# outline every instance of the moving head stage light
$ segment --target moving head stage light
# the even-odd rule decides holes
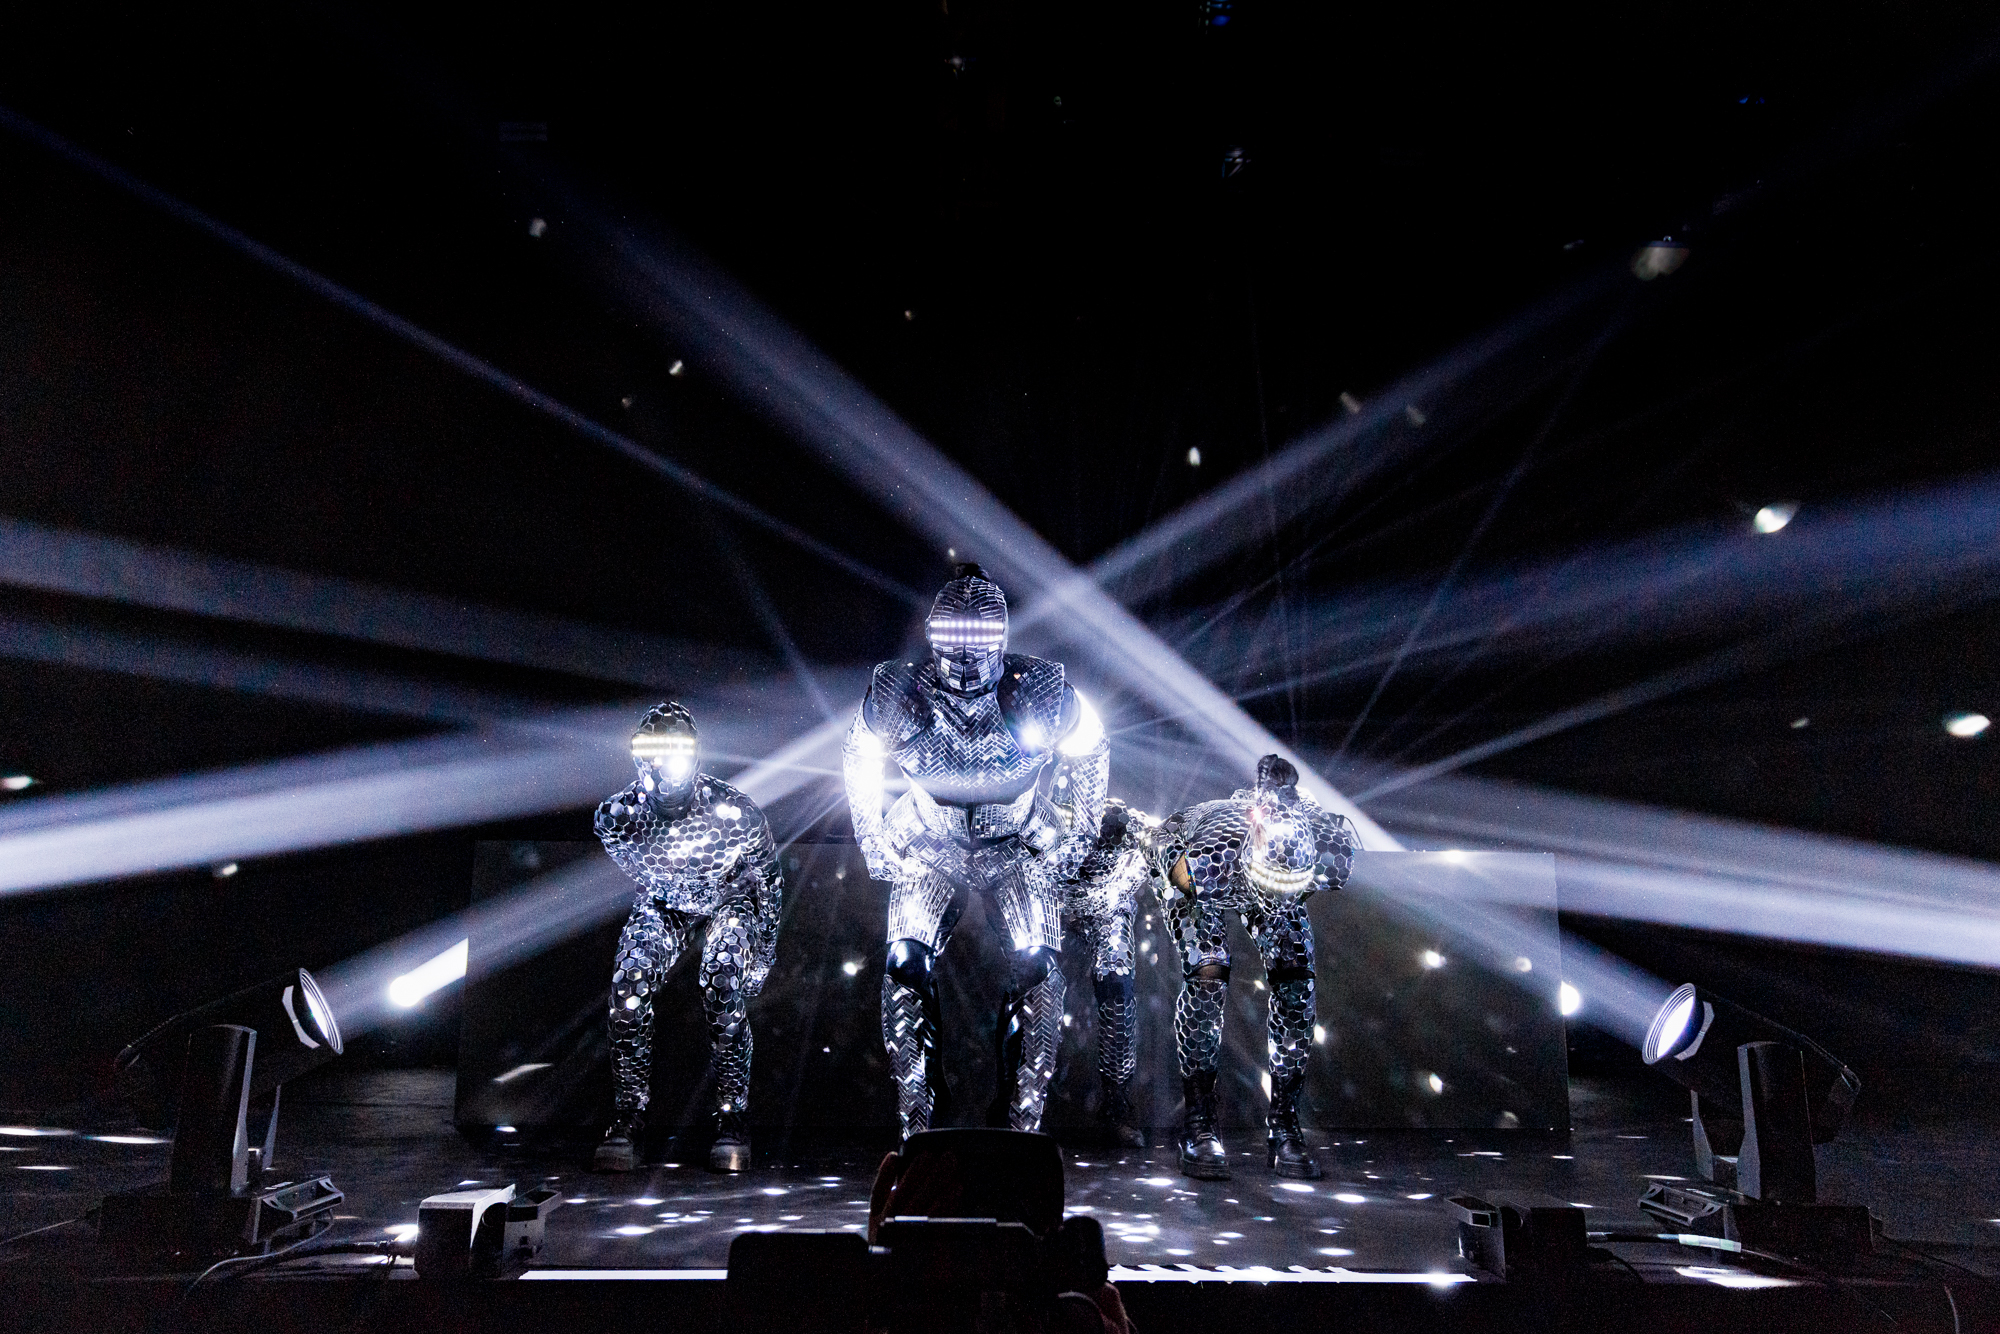
[[[1679,1187],[1658,1183],[1648,1189],[1640,1206],[1686,1231],[1707,1232],[1782,1253],[1862,1253],[1872,1248],[1872,1223],[1865,1207],[1819,1204],[1814,1146],[1835,1140],[1861,1088],[1856,1074],[1813,1039],[1688,983],[1674,990],[1655,1016],[1641,1049],[1645,1062],[1689,1089],[1697,1169],[1711,1187]]]
[[[169,1018],[123,1049],[113,1061],[117,1091],[143,1126],[163,1131],[171,1126],[176,1113],[189,1037],[195,1030],[214,1025],[235,1025],[256,1030],[261,1035],[251,1095],[256,1100],[343,1052],[342,1037],[333,1013],[315,979],[302,968]]]
[[[131,1250],[190,1259],[265,1252],[277,1244],[321,1231],[343,1196],[326,1177],[277,1180],[273,1168],[281,1085],[342,1053],[339,1027],[316,982],[303,968],[169,1019],[123,1050],[114,1063],[115,1082],[143,1125],[175,1129],[169,1181],[105,1198],[98,1227],[104,1240]],[[253,1104],[265,1130],[260,1147],[248,1143]]]

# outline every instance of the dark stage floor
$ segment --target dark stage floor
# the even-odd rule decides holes
[[[1571,1085],[1575,1129],[1569,1136],[1393,1131],[1323,1140],[1323,1182],[1281,1182],[1266,1173],[1258,1147],[1239,1135],[1237,1179],[1225,1183],[1196,1183],[1175,1173],[1169,1147],[1117,1155],[1085,1143],[1065,1145],[1069,1209],[1103,1221],[1111,1260],[1131,1280],[1174,1276],[1144,1265],[1325,1270],[1328,1277],[1465,1275],[1443,1198],[1457,1192],[1539,1191],[1588,1207],[1593,1228],[1654,1230],[1634,1204],[1649,1180],[1680,1180],[1691,1172],[1691,1150],[1677,1090],[1646,1079],[1577,1077]],[[758,1169],[741,1177],[714,1176],[693,1162],[663,1161],[626,1177],[588,1174],[580,1151],[503,1143],[486,1149],[468,1143],[452,1129],[453,1074],[439,1070],[344,1071],[332,1066],[287,1093],[279,1166],[329,1171],[346,1194],[338,1234],[362,1240],[415,1221],[420,1198],[472,1182],[559,1185],[569,1202],[551,1216],[545,1268],[722,1270],[732,1238],[749,1228],[865,1228],[869,1187],[886,1142],[820,1138],[783,1147],[770,1132],[760,1136]],[[1870,1204],[1892,1235],[1983,1273],[2000,1276],[2000,1109],[1968,1089],[1963,1097],[1864,1101],[1847,1135],[1821,1151],[1822,1199]],[[76,1126],[50,1125],[16,1114],[0,1141],[8,1189],[0,1203],[0,1236],[79,1216],[107,1192],[164,1178],[168,1148]],[[90,1230],[76,1225],[0,1250],[0,1273],[109,1271]],[[1748,1282],[1708,1255],[1639,1246],[1620,1251],[1651,1280]]]

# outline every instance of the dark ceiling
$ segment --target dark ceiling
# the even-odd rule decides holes
[[[64,7],[59,17],[12,15],[0,40],[4,104],[915,586],[937,578],[943,559],[698,371],[671,377],[672,339],[644,325],[537,181],[557,170],[601,205],[671,229],[712,255],[1073,558],[1087,559],[1372,392],[1555,292],[1623,266],[1638,242],[1670,234],[1694,247],[1680,274],[1623,292],[1540,353],[1548,369],[1331,511],[1183,589],[1161,615],[1199,608],[1287,558],[1293,597],[1555,553],[1791,498],[1813,505],[1989,470],[1994,450],[1994,32],[1977,6],[1717,5],[1466,14],[1442,7],[938,4],[429,12],[323,7]],[[8,516],[749,647],[769,645],[713,568],[718,518],[634,467],[12,137],[0,145],[9,224],[0,243],[0,451]],[[1999,851],[1976,814],[1995,782],[1986,751],[1942,736],[1940,713],[1987,699],[1995,620],[1981,609],[1895,622],[1892,639],[1842,645],[1508,754],[1487,772],[1973,853]],[[186,687],[114,685],[56,668],[6,666],[10,764],[66,787],[225,761],[404,724],[318,717]],[[1699,640],[1567,655],[1557,666],[1412,664],[1354,739],[1444,729],[1439,754],[1712,645]],[[894,650],[909,608],[748,529],[741,542],[808,657],[850,663]],[[1344,736],[1373,682],[1363,676],[1259,712],[1304,740]],[[146,743],[74,746],[104,690],[150,695]],[[548,695],[591,694],[587,683],[539,681]],[[56,614],[130,619],[133,613],[80,605]]]

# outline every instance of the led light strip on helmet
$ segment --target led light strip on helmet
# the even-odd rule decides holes
[[[983,647],[997,645],[1004,641],[1006,633],[1005,622],[965,617],[937,617],[928,621],[927,636],[933,644],[950,646]]]
[[[691,755],[695,752],[696,744],[694,740],[683,735],[647,733],[639,733],[632,738],[631,753],[637,759],[653,759]]]

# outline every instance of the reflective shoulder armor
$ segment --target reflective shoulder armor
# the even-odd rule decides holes
[[[1337,890],[1345,887],[1352,869],[1353,854],[1357,844],[1354,828],[1346,816],[1326,810],[1302,794],[1298,803],[1305,811],[1316,845],[1318,887]]]
[[[1184,810],[1171,814],[1145,831],[1143,842],[1156,874],[1164,878],[1183,851],[1189,812]]]
[[[628,840],[635,833],[645,795],[636,781],[600,804],[596,810],[594,820],[595,831],[600,838],[608,842]]]
[[[1003,718],[1024,749],[1032,753],[1050,749],[1076,725],[1082,709],[1073,691],[1066,685],[1063,664],[1031,656],[1010,654],[1005,657],[997,694]]]
[[[1200,803],[1170,816],[1149,833],[1150,850],[1157,872],[1170,883],[1175,864],[1186,856],[1188,864],[1187,870],[1196,891],[1218,888],[1227,882],[1234,872],[1249,831],[1245,814],[1248,804],[1231,798]]]
[[[931,709],[921,667],[910,662],[890,661],[878,665],[863,702],[861,716],[868,728],[890,752],[899,749],[931,721]]]

